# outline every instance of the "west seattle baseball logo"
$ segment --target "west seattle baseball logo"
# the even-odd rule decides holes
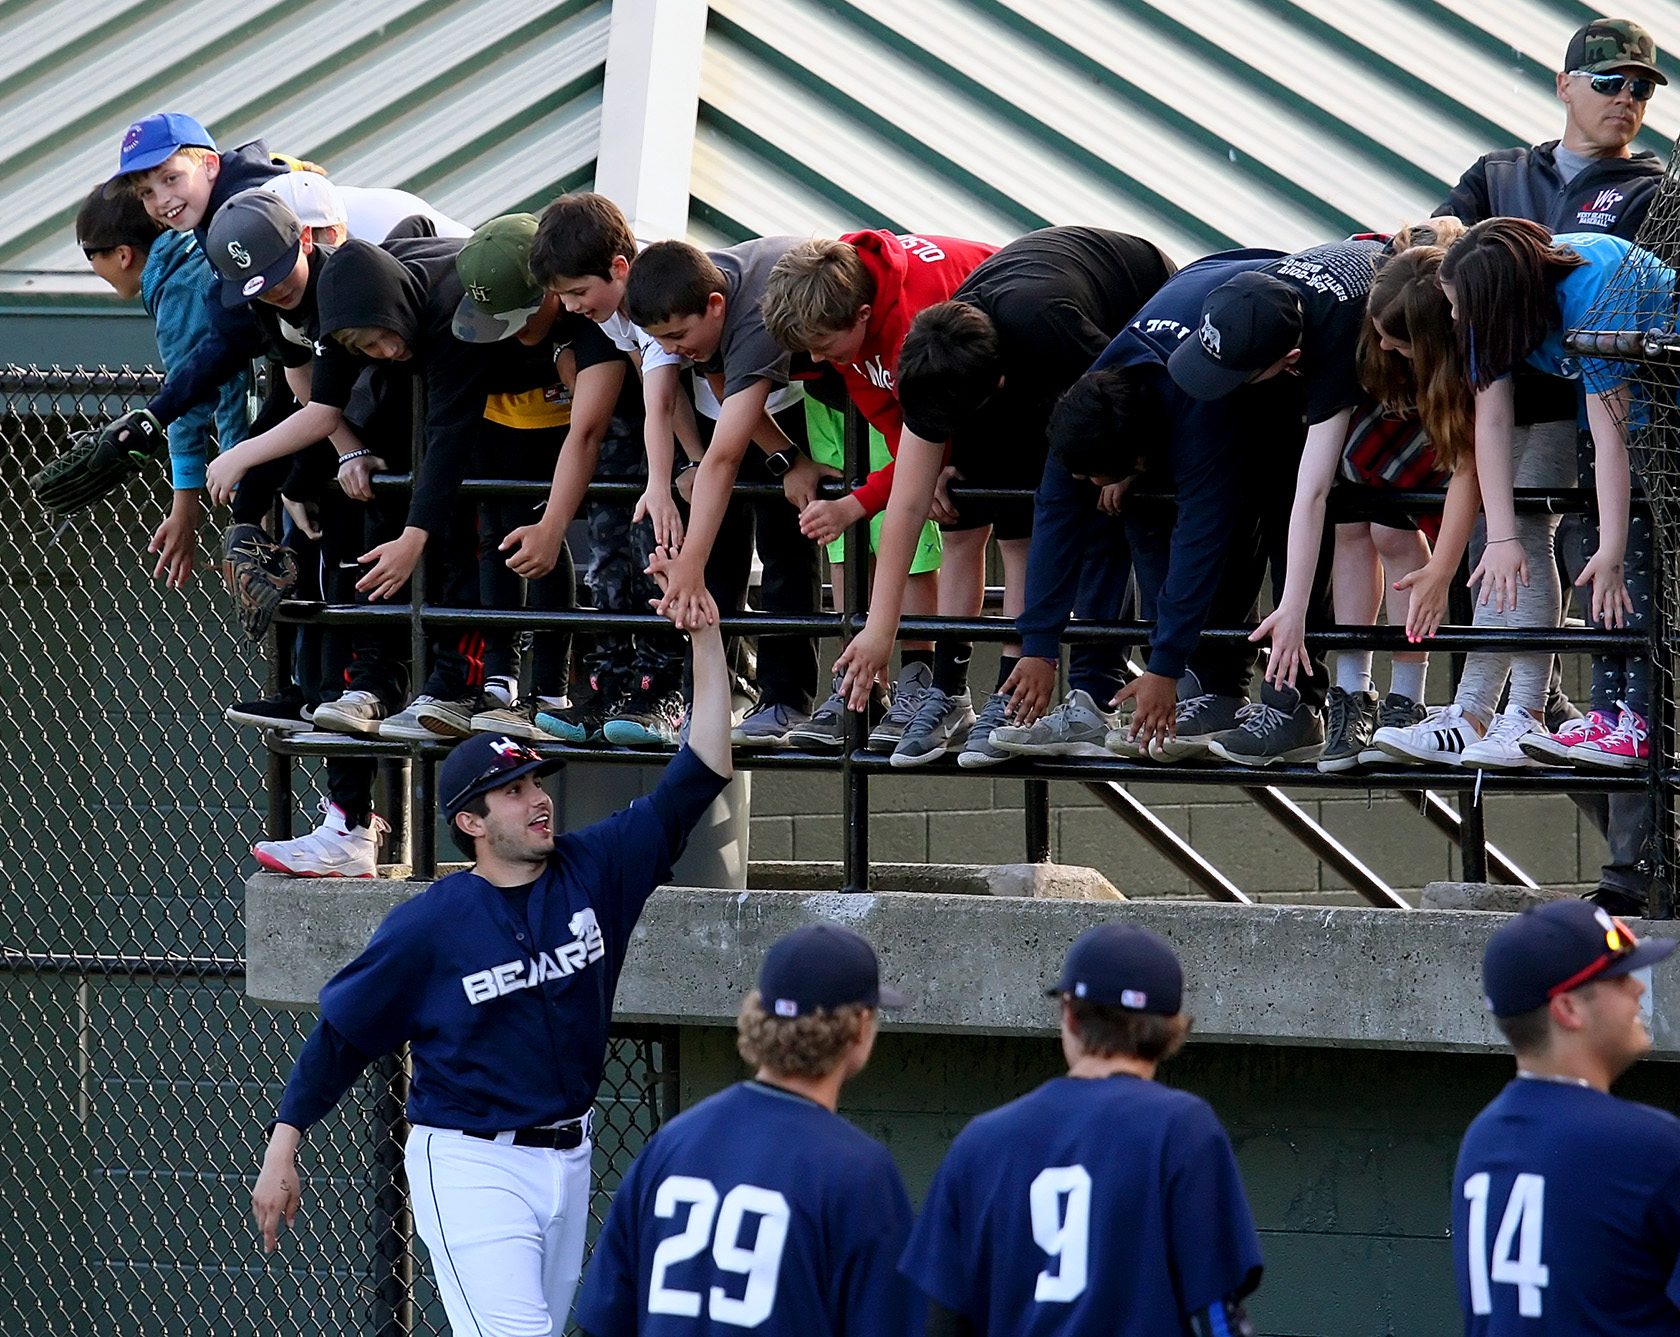
[[[235,240],[228,243],[226,248],[229,256],[236,265],[242,269],[250,268],[252,261],[250,254],[240,241]]]

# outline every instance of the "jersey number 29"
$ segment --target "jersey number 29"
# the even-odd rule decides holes
[[[671,1219],[682,1204],[689,1208],[683,1231],[661,1241],[654,1253],[649,1288],[647,1313],[698,1317],[703,1297],[697,1292],[666,1287],[665,1280],[668,1268],[695,1257],[711,1243],[712,1260],[719,1270],[748,1278],[741,1298],[731,1298],[720,1285],[711,1287],[707,1299],[709,1317],[715,1322],[750,1328],[759,1325],[772,1314],[790,1216],[788,1201],[780,1192],[740,1183],[720,1199],[716,1187],[707,1179],[673,1174],[659,1184],[653,1211],[659,1219]],[[759,1217],[752,1248],[743,1248],[738,1241],[748,1212]]]
[[[1487,1234],[1490,1175],[1483,1171],[1467,1178],[1462,1192],[1470,1204],[1466,1246],[1472,1310],[1477,1315],[1492,1314],[1491,1282],[1516,1285],[1519,1315],[1526,1318],[1542,1317],[1542,1292],[1549,1282],[1549,1269],[1541,1260],[1543,1232],[1545,1176],[1524,1172],[1515,1177],[1493,1244],[1490,1273]],[[1516,1258],[1512,1257],[1512,1244],[1517,1244]]]
[[[1087,1287],[1091,1178],[1082,1165],[1044,1168],[1028,1189],[1034,1242],[1057,1263],[1054,1273],[1047,1266],[1036,1278],[1034,1298],[1040,1302],[1070,1302],[1082,1294]]]

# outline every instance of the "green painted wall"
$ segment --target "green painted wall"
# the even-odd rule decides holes
[[[1209,1099],[1230,1132],[1264,1248],[1268,1272],[1250,1310],[1264,1337],[1450,1337],[1460,1332],[1449,1239],[1451,1175],[1459,1140],[1468,1122],[1508,1079],[1511,1063],[1502,1057],[1388,1051],[1194,1044],[1163,1070],[1163,1080]],[[888,1146],[918,1204],[949,1141],[972,1116],[1021,1094],[1064,1069],[1055,1040],[886,1034],[880,1038],[870,1068],[844,1091],[841,1112]],[[684,1108],[744,1075],[728,1029],[687,1027],[682,1033],[681,1070]],[[1617,1094],[1672,1109],[1680,1108],[1680,1066],[1648,1063],[1625,1078]]]

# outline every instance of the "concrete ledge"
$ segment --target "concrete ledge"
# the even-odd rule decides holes
[[[908,993],[910,1006],[888,1020],[894,1028],[935,1033],[1046,1035],[1054,1031],[1054,1010],[1045,998],[1068,944],[1087,926],[1111,920],[1147,926],[1170,940],[1184,961],[1199,1038],[1243,1043],[1481,1052],[1504,1048],[1479,996],[1480,953],[1503,917],[1492,913],[1085,901],[895,893],[862,895],[666,888],[652,898],[637,928],[616,1000],[622,1020],[701,1025],[729,1025],[768,945],[795,926],[822,921],[845,922],[869,938],[881,954],[884,977]],[[359,950],[387,909],[416,891],[416,883],[315,882],[260,875],[247,882],[248,996],[255,1002],[310,1008],[326,978]],[[1651,1027],[1660,1056],[1680,1059],[1680,980],[1658,967]],[[1680,937],[1680,921],[1641,923],[1643,932]]]
[[[1049,863],[981,864],[872,863],[870,870],[870,884],[876,891],[1008,896],[1084,900],[1121,900],[1128,899],[1102,874],[1091,867]],[[754,889],[792,891],[836,891],[844,885],[843,865],[837,861],[753,861],[749,866],[747,887]]]
[[[1486,911],[1514,913],[1554,900],[1567,898],[1568,893],[1561,891],[1477,882],[1440,882],[1431,882],[1423,889],[1420,900],[1421,908],[1437,910]]]

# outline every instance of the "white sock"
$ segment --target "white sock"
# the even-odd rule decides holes
[[[1336,685],[1345,691],[1351,693],[1371,690],[1372,682],[1373,651],[1342,650],[1337,653],[1336,672]]]
[[[1428,661],[1396,661],[1392,663],[1390,692],[1409,698],[1414,702],[1422,703],[1424,695]]]
[[[517,697],[517,680],[510,676],[499,675],[487,677],[485,689],[488,694],[501,699],[504,706],[511,706]]]

